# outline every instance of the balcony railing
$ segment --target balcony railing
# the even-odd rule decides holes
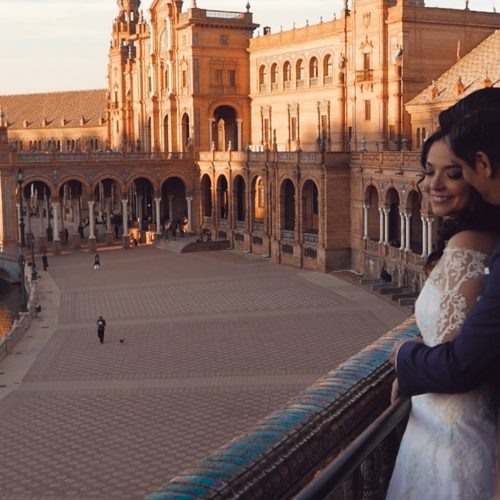
[[[360,82],[371,81],[373,80],[373,69],[366,69],[362,70],[356,71],[356,81]]]
[[[304,242],[317,244],[319,241],[319,234],[310,232],[307,232],[303,234]]]
[[[388,360],[389,353],[395,341],[409,339],[418,334],[414,319],[410,318],[323,377],[280,409],[264,419],[247,433],[225,445],[194,467],[179,475],[159,492],[152,495],[151,500],[166,500],[177,496],[227,499],[231,498],[280,499],[304,495],[313,487],[313,495],[302,497],[309,499],[330,498],[352,500],[364,498],[384,498],[384,486],[391,474],[398,443],[388,446],[381,453],[377,449],[378,443],[383,444],[384,436],[397,441],[397,437],[391,431],[405,418],[409,405],[405,402],[398,403],[385,413],[388,406],[394,371]],[[329,496],[333,488],[346,482],[349,493]],[[354,473],[356,483],[349,478]]]
[[[291,230],[282,230],[281,233],[281,239],[284,240],[291,240],[293,241],[295,237],[295,231]]]
[[[246,230],[246,222],[244,221],[235,221],[234,225],[235,229],[236,230],[241,232]]]
[[[294,497],[294,500],[319,500],[327,498],[354,475],[363,478],[364,488],[358,487],[358,491],[351,496],[349,500],[361,500],[366,498],[365,491],[370,489],[372,498],[382,498],[388,486],[389,474],[382,478],[378,476],[369,478],[367,473],[373,472],[360,469],[363,462],[369,458],[390,434],[406,421],[411,408],[411,400],[407,398],[400,398],[387,409],[334,460],[318,474],[310,484]]]
[[[252,232],[261,234],[263,231],[263,222],[260,222],[254,221],[252,225]]]

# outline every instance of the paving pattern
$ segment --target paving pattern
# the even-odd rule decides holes
[[[101,252],[101,271],[92,271],[92,254],[81,253],[52,258],[50,271],[61,293],[58,327],[16,389],[0,401],[0,498],[9,500],[122,499],[141,499],[218,447],[236,437],[327,372],[404,319],[404,314],[379,298],[337,278],[271,264],[263,258],[226,251],[197,254],[176,254],[151,248],[127,250]],[[107,319],[105,344],[98,343],[95,322],[100,313]]]

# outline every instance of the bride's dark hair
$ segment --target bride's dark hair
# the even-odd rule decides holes
[[[471,197],[468,205],[452,218],[440,218],[441,223],[438,232],[438,238],[436,244],[435,250],[430,253],[424,265],[426,271],[429,272],[435,265],[442,255],[447,243],[453,235],[466,230],[493,232],[500,235],[500,207],[486,202],[474,188],[470,186]],[[429,152],[432,145],[441,140],[447,140],[448,134],[446,130],[438,129],[425,142],[422,149],[420,161],[422,166],[425,170]],[[420,185],[424,178],[423,174],[418,183],[419,191]]]

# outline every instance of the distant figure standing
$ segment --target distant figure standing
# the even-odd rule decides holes
[[[48,260],[46,255],[44,254],[42,257],[43,270],[46,271],[48,267]]]
[[[100,258],[98,253],[97,252],[94,258],[94,270],[99,270],[100,268]]]
[[[104,342],[104,338],[106,323],[105,319],[101,316],[99,316],[97,320],[97,335],[101,344],[105,343]]]

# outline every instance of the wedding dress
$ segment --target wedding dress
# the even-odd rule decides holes
[[[496,411],[492,391],[487,386],[462,394],[425,394],[412,397],[412,407],[407,427],[402,440],[386,498],[392,500],[489,500],[495,495],[496,440]],[[440,260],[431,272],[415,304],[416,321],[426,344],[433,346],[452,339],[459,331],[461,326],[484,287],[487,255],[470,249],[456,248],[446,248]]]

